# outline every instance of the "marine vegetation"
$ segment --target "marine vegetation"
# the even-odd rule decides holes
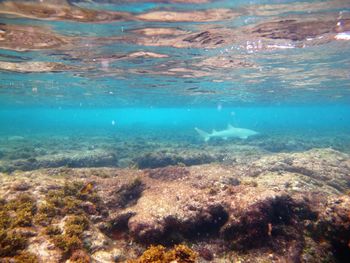
[[[85,185],[81,182],[74,182],[70,184],[67,183],[62,187],[56,190],[50,190],[47,194],[45,200],[42,205],[39,206],[37,215],[35,219],[38,224],[45,226],[49,225],[54,217],[59,216],[63,216],[69,214],[85,214],[82,204],[85,201],[91,202],[92,206],[96,209],[98,209],[100,205],[100,200],[96,193],[91,186],[86,186],[92,183]]]
[[[87,254],[84,250],[84,247],[82,237],[83,232],[89,228],[89,220],[82,204],[86,201],[90,202],[92,206],[98,207],[100,200],[99,198],[93,189],[92,183],[84,184],[80,182],[74,182],[70,184],[67,183],[62,187],[56,190],[49,191],[46,197],[44,204],[39,207],[37,218],[37,222],[43,226],[47,226],[45,232],[50,238],[54,245],[61,250],[63,254],[63,258],[68,258],[73,257],[72,262],[89,262]],[[64,229],[62,230],[57,226],[48,224],[63,217],[64,223]],[[75,252],[80,251],[79,254]],[[81,260],[78,258],[81,256]]]
[[[151,245],[138,259],[126,261],[129,263],[168,263],[172,262],[185,263],[192,263],[196,262],[197,256],[195,252],[185,245],[179,244],[174,247],[174,248],[170,250],[166,250],[165,246],[159,245],[155,246]]]
[[[32,226],[32,221],[33,217],[36,212],[36,205],[33,197],[27,194],[24,193],[17,195],[14,199],[7,201],[0,199],[0,258],[14,257],[19,262],[37,262],[35,256],[27,252],[22,251],[27,247],[28,238],[17,229],[20,227],[28,227]]]
[[[24,263],[29,262],[33,263],[37,262],[36,256],[26,251],[25,250],[28,244],[28,235],[20,229],[27,228],[47,236],[56,247],[61,250],[63,260],[68,258],[73,262],[90,262],[89,256],[84,247],[82,237],[84,231],[88,229],[90,224],[88,217],[90,212],[99,213],[101,205],[100,200],[95,191],[92,183],[73,182],[47,192],[42,200],[37,204],[33,196],[26,193],[21,193],[8,200],[0,199],[0,260],[11,258],[18,262]],[[84,202],[90,206],[89,210],[85,212]],[[63,227],[59,227],[61,222],[65,223]]]

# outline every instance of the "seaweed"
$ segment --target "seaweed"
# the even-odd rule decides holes
[[[11,224],[11,219],[9,213],[6,211],[0,211],[0,230],[3,230],[9,228]]]
[[[179,244],[172,249],[167,251],[166,248],[161,245],[153,246],[152,244],[137,260],[132,260],[126,261],[129,263],[169,263],[173,262],[190,263],[195,263],[198,256],[196,252],[195,252],[187,246],[183,244]]]
[[[51,225],[49,226],[45,229],[45,233],[51,237],[53,236],[62,234],[62,230],[59,227]]]
[[[77,250],[73,252],[72,255],[69,260],[71,261],[69,262],[80,263],[90,263],[91,261],[89,255],[83,250]]]
[[[79,237],[75,236],[76,235],[71,236],[67,235],[57,235],[52,238],[52,240],[55,246],[62,250],[64,254],[65,254],[68,256],[74,251],[82,248],[83,245],[82,242]]]
[[[63,235],[59,229],[51,227],[50,229],[46,229],[46,233],[50,236],[52,241],[57,248],[61,249],[64,254],[64,256],[68,258],[74,251],[83,249],[83,243],[81,239],[84,231],[88,229],[89,225],[89,220],[83,215],[74,215],[66,219]]]
[[[27,242],[25,238],[20,234],[14,231],[2,230],[0,230],[0,257],[12,256],[16,255],[18,251],[23,250],[26,246]]]
[[[28,252],[21,252],[20,254],[15,256],[14,258],[16,263],[37,263],[39,262],[36,255],[33,254]]]
[[[89,220],[86,216],[82,204],[85,201],[93,203],[94,207],[100,205],[100,200],[91,183],[85,185],[80,182],[74,182],[69,184],[67,183],[58,189],[49,191],[45,196],[44,201],[37,207],[36,203],[33,197],[26,193],[20,193],[14,199],[7,201],[0,197],[0,257],[11,257],[16,262],[37,262],[36,256],[24,251],[27,245],[27,238],[15,229],[18,227],[30,227],[38,224],[45,227],[43,233],[47,235],[55,246],[62,250],[63,258],[67,259],[71,257],[71,262],[89,262],[89,257],[84,248],[82,240],[83,232],[89,228]],[[50,225],[53,221],[60,220],[63,216],[67,216],[63,230],[54,225]]]
[[[36,211],[36,205],[34,199],[28,194],[23,193],[18,195],[14,199],[7,202],[3,199],[0,200],[0,257],[8,257],[15,256],[26,247],[27,243],[26,237],[20,233],[16,232],[16,227],[32,226],[33,217]]]

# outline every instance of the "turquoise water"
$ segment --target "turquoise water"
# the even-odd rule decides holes
[[[0,133],[4,153],[11,149],[12,137],[29,142],[34,138],[49,140],[51,136],[84,136],[80,139],[89,145],[89,137],[98,136],[101,143],[108,137],[126,141],[141,137],[145,144],[150,141],[157,143],[187,143],[194,146],[203,142],[194,127],[209,131],[226,129],[227,124],[256,131],[260,134],[244,140],[234,138],[223,142],[229,144],[261,144],[266,139],[287,143],[291,140],[314,141],[313,147],[331,147],[347,151],[350,127],[350,78],[349,4],[343,1],[227,1],[222,0],[187,3],[174,2],[78,1],[51,5],[50,1],[43,5],[34,1],[32,6],[15,8],[2,3],[0,19],[2,39],[0,53]],[[58,13],[66,7],[101,12],[99,20],[93,15],[70,16],[68,12]],[[124,19],[107,18],[104,12],[121,12]],[[12,38],[21,30],[27,32],[21,39]],[[51,16],[40,9],[56,10]],[[221,139],[209,142],[223,144]],[[298,147],[283,150],[297,151]],[[162,16],[158,12],[169,13]],[[63,40],[56,43],[57,38]]]
[[[34,0],[30,1],[0,0],[0,262],[92,262],[101,263],[120,262],[151,263],[150,256],[157,248],[162,255],[156,263],[257,262],[349,262],[350,181],[350,0],[340,0]],[[151,244],[163,244],[167,249],[157,247],[142,259],[142,255]]]

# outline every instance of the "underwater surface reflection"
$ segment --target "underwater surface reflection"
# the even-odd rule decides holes
[[[44,263],[75,262],[181,263],[208,262],[347,262],[350,257],[350,25],[350,2],[345,0],[309,1],[280,0],[276,1],[186,0],[43,0],[22,1],[0,1],[0,262]]]

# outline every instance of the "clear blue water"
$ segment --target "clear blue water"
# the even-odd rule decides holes
[[[166,143],[186,143],[197,146],[204,143],[193,128],[198,127],[206,131],[226,129],[228,124],[257,131],[259,135],[245,140],[235,139],[211,142],[215,144],[246,144],[261,145],[266,139],[286,143],[296,139],[300,144],[313,141],[313,144],[301,149],[317,147],[331,147],[348,152],[350,125],[350,62],[349,19],[350,5],[345,1],[238,1],[220,0],[201,3],[183,3],[168,1],[74,1],[52,6],[48,0],[49,8],[83,8],[100,12],[121,12],[132,16],[122,20],[109,19],[103,21],[87,20],[65,16],[41,16],[21,8],[14,11],[2,4],[0,18],[2,39],[0,53],[0,131],[2,152],[16,151],[24,139],[26,146],[39,140],[49,141],[51,136],[72,138],[79,135],[84,144],[89,144],[89,138],[98,136],[100,144],[112,137],[127,141],[143,138],[143,142]],[[22,40],[11,39],[4,33],[9,32],[9,27],[15,28],[14,35],[23,29],[33,35],[42,30],[48,34],[45,38],[24,36]],[[178,12],[175,20],[168,16],[145,19],[138,17],[155,11]],[[56,47],[42,48],[42,42],[54,36],[65,40],[66,44]],[[50,62],[58,64],[58,70],[52,70],[47,65],[27,67],[36,62]],[[209,32],[209,39],[185,40],[202,32]],[[209,12],[197,20],[192,11]],[[41,10],[44,6],[34,1],[33,10]],[[152,31],[156,28],[171,30],[166,34]],[[217,9],[225,9],[230,15],[216,14]],[[285,149],[281,151],[301,150],[297,147]],[[7,61],[15,64],[14,68],[8,68]],[[213,43],[212,39],[224,40],[218,44]],[[147,35],[139,30],[152,32]],[[180,14],[189,14],[182,19]],[[326,20],[328,24],[318,26]],[[303,23],[311,23],[307,28]],[[258,33],[265,31],[271,34]]]
[[[22,262],[21,258],[37,257],[39,261],[29,259],[24,262],[125,262],[141,255],[149,244],[164,244],[170,249],[174,244],[182,242],[198,254],[198,262],[349,262],[350,146],[350,0],[31,0],[0,0],[0,262]],[[180,249],[160,258],[187,257]],[[144,260],[126,262],[149,262],[150,251]],[[176,262],[195,262],[187,258]]]

